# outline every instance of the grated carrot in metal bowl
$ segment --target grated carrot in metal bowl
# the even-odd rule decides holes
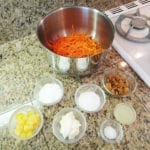
[[[60,55],[68,57],[72,57],[76,58],[80,57],[84,57],[96,55],[102,53],[104,50],[100,44],[95,40],[93,39],[88,35],[84,33],[78,33],[72,28],[71,34],[69,36],[65,37],[60,37],[56,40],[54,41],[50,41],[50,46],[53,52]]]

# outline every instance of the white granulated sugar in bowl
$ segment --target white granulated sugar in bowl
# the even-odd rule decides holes
[[[48,83],[46,84],[40,89],[39,94],[39,101],[44,104],[47,105],[49,105],[59,102],[63,96],[63,90],[59,84],[53,83]]]
[[[79,96],[78,100],[78,104],[80,108],[86,111],[97,111],[101,104],[101,101],[99,95],[92,91],[88,91],[81,93]]]

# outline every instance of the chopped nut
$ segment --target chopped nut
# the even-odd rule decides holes
[[[128,83],[125,78],[125,75],[121,74],[112,74],[108,75],[108,76],[106,80],[106,83],[105,84],[107,88],[112,94],[119,95],[124,95],[128,93],[129,91],[129,87]]]

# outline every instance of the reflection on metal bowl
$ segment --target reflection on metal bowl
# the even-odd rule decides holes
[[[107,53],[110,46],[111,46],[114,36],[114,28],[111,22],[107,16],[101,12],[95,9],[86,7],[74,6],[70,6],[72,7],[63,7],[52,11],[39,22],[37,30],[37,35],[39,40],[45,48],[49,49],[48,50],[47,55],[48,53],[48,60],[51,66],[57,71],[61,73],[71,75],[71,76],[84,75],[90,74],[94,71],[96,71],[96,69],[101,63],[103,59],[105,53]],[[62,37],[67,36],[70,34],[70,30],[72,26],[72,24],[75,28],[76,32],[81,32],[87,34],[92,37],[92,39],[96,40],[97,42],[102,44],[102,46],[105,50],[104,52],[99,54],[81,58],[73,58],[59,55],[53,52],[49,47],[48,42],[56,40],[58,37]]]

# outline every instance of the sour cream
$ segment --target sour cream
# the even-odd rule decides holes
[[[70,112],[65,115],[61,117],[63,118],[60,120],[60,125],[61,125],[60,129],[60,133],[63,135],[64,139],[68,138],[69,139],[74,139],[79,133],[80,132],[79,129],[81,125],[79,121],[79,120],[76,119],[73,113],[74,112]]]

